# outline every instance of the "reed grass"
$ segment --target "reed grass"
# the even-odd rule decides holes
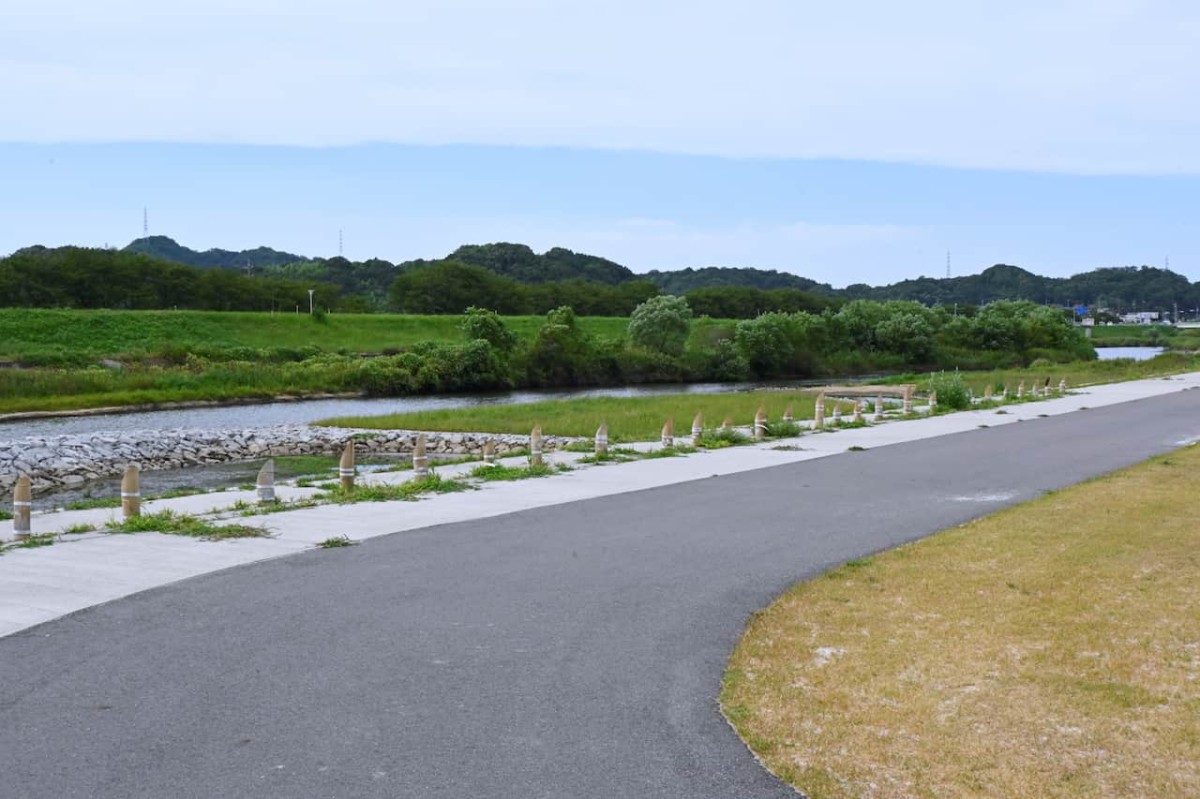
[[[793,405],[795,418],[811,418],[815,402],[813,393],[796,390],[759,390],[755,391],[715,394],[675,394],[628,398],[603,397],[548,401],[526,404],[423,411],[370,417],[344,417],[321,421],[323,425],[379,429],[412,429],[429,431],[476,432],[503,434],[528,434],[536,423],[548,435],[592,437],[601,423],[608,423],[610,442],[627,442],[657,439],[666,420],[673,417],[678,433],[690,432],[691,421],[697,412],[704,412],[705,428],[717,428],[728,414],[736,425],[751,425],[759,405],[765,406],[769,419],[780,420],[787,405]]]

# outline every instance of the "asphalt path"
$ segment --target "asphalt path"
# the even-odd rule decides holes
[[[75,614],[0,640],[0,797],[22,797],[467,797],[788,797],[796,795],[757,764],[719,714],[716,699],[724,664],[748,617],[792,584],[840,562],[893,546],[1173,448],[1200,435],[1200,392],[1192,391],[1055,417],[604,498],[377,538],[351,548],[315,551],[196,578]]]

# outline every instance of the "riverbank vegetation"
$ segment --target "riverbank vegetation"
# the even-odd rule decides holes
[[[1199,637],[1200,536],[1191,500],[1200,489],[1200,447],[1191,447],[877,556],[854,561],[794,588],[765,611],[755,614],[730,661],[721,693],[722,709],[752,750],[775,773],[813,799],[830,797],[1017,796],[1074,797],[1131,796],[1182,797],[1200,795]]]
[[[685,300],[662,295],[640,305],[629,320],[578,317],[570,307],[557,308],[541,319],[501,317],[491,311],[472,309],[463,317],[406,317],[187,314],[9,310],[0,313],[0,342],[17,355],[69,366],[126,342],[145,354],[105,366],[0,370],[0,413],[201,400],[229,400],[327,392],[350,392],[378,396],[490,391],[526,387],[563,387],[846,376],[865,373],[1018,367],[1034,361],[1053,363],[1093,358],[1093,349],[1062,313],[1030,303],[996,302],[967,317],[913,303],[856,301],[819,314],[771,312],[737,322],[694,317]],[[365,345],[369,334],[374,345],[394,341],[372,356],[334,343]],[[416,331],[435,332],[438,338],[412,341]],[[410,343],[401,343],[406,323]]]

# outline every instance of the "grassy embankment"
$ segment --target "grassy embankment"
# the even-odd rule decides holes
[[[608,424],[610,440],[614,442],[644,441],[657,439],[666,420],[673,417],[677,436],[689,436],[693,417],[703,411],[705,428],[719,427],[727,414],[736,425],[750,425],[759,406],[764,405],[771,421],[780,420],[787,405],[793,404],[795,418],[811,418],[814,409],[815,395],[795,390],[762,390],[717,394],[673,394],[628,398],[606,397],[540,402],[518,405],[496,405],[370,417],[349,417],[327,420],[320,424],[378,429],[413,429],[435,431],[483,432],[502,434],[528,434],[537,423],[547,435],[591,437],[602,422]],[[843,412],[850,413],[851,405],[843,402]]]
[[[1196,525],[1193,498],[1200,490],[1200,447],[1191,447],[877,556],[848,563],[822,577],[798,585],[753,619],[730,660],[722,691],[722,709],[768,768],[814,799],[833,797],[1021,796],[1025,797],[1200,796],[1200,527]]]
[[[254,356],[244,350],[297,349],[315,346],[326,352],[380,352],[425,341],[461,341],[460,316],[330,314],[321,321],[306,314],[234,312],[0,309],[0,359],[37,363],[85,365],[101,358],[140,359],[158,356],[177,357],[180,353],[233,351],[236,356]],[[579,325],[588,334],[624,339],[628,318],[579,317]],[[523,339],[531,340],[545,320],[540,316],[503,317],[510,329]]]
[[[1190,350],[1200,349],[1200,329],[1186,328],[1180,329],[1163,325],[1107,325],[1094,327],[1091,340],[1094,346],[1100,347],[1113,346],[1163,346],[1175,349]]]
[[[141,312],[0,309],[0,360],[62,365],[74,368],[0,369],[0,413],[43,411],[208,400],[263,399],[281,395],[352,391],[358,388],[357,359],[295,360],[299,351],[312,347],[324,352],[381,352],[423,341],[463,341],[459,316],[365,315],[328,315],[323,322],[307,315],[232,312],[146,311]],[[624,338],[628,319],[584,316],[578,322],[585,332],[601,337]],[[505,317],[507,326],[522,337],[530,340],[545,320],[541,317]],[[127,363],[123,370],[106,369],[95,364],[103,357]],[[189,363],[188,355],[200,355],[206,361]],[[148,358],[165,362],[145,364]]]
[[[642,441],[656,439],[666,418],[674,418],[679,435],[687,434],[694,413],[704,411],[706,427],[717,426],[728,413],[739,426],[750,423],[759,404],[765,404],[770,419],[777,420],[788,403],[794,403],[795,419],[811,419],[814,408],[814,391],[761,390],[726,394],[677,394],[632,398],[585,398],[549,401],[520,405],[487,406],[364,417],[347,417],[325,420],[320,424],[378,429],[414,429],[438,431],[527,434],[534,424],[540,424],[548,435],[591,436],[600,422],[608,423],[613,441]],[[1032,369],[961,373],[977,395],[982,397],[985,385],[1007,384],[1014,393],[1021,379],[1027,381],[1027,389],[1049,377],[1055,387],[1063,377],[1072,386],[1114,382],[1200,370],[1200,357],[1167,354],[1148,361],[1132,362],[1127,360],[1083,362]],[[928,382],[929,374],[908,374],[887,379],[889,383],[915,383],[921,388]],[[852,407],[843,402],[843,413],[850,414]]]

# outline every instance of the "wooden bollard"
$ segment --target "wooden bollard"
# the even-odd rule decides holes
[[[486,465],[495,465],[496,461],[496,448],[494,439],[489,437],[485,442],[483,450],[483,460]]]
[[[1033,381],[1031,388],[1031,394],[1032,398],[1037,399],[1040,395],[1038,381]]]
[[[883,403],[882,394],[877,394],[874,405],[874,417],[875,421],[880,421],[883,417]]]
[[[13,499],[13,530],[15,541],[27,541],[31,536],[31,516],[32,502],[30,477],[21,474],[15,485]]]
[[[1022,379],[1019,384],[1017,391],[1017,399],[1024,399],[1025,389],[1025,383]]]
[[[606,424],[601,424],[596,430],[594,442],[594,450],[595,454],[600,455],[607,454],[609,447],[608,429]]]
[[[789,423],[794,421],[794,411],[793,404],[789,403],[786,407],[782,416],[782,420]]]
[[[861,423],[864,421],[863,416],[866,401],[860,398],[854,403],[854,415],[853,419],[855,423]]]
[[[123,518],[128,519],[140,516],[140,501],[141,497],[140,486],[140,474],[137,466],[132,464],[127,467],[123,475],[121,485],[121,503]]]
[[[531,430],[530,441],[530,464],[533,466],[540,466],[544,463],[542,447],[543,443],[542,438],[542,431],[540,426],[536,426]]]
[[[842,419],[842,410],[840,401],[835,401],[833,411],[832,418],[834,426],[840,426]]]
[[[903,414],[907,416],[913,414],[913,390],[911,386],[906,386],[904,390],[903,401]]]
[[[814,417],[814,429],[820,429],[824,426],[825,408],[825,394],[822,392],[818,394],[815,402]]]
[[[339,474],[341,490],[347,493],[353,491],[355,480],[355,462],[354,441],[348,441],[345,446],[339,462]]]
[[[994,393],[992,385],[988,384],[984,390],[984,399],[989,400],[993,399],[993,395]]]
[[[703,412],[698,412],[693,419],[691,430],[692,440],[694,446],[700,445],[699,444],[703,435]]]
[[[662,427],[661,436],[661,443],[664,448],[673,448],[674,444],[674,428],[673,419],[668,419]]]
[[[268,505],[276,503],[275,482],[275,466],[274,459],[272,458],[266,461],[260,469],[256,479],[256,488],[259,505]]]
[[[754,418],[753,433],[755,440],[762,440],[766,437],[767,429],[767,417],[765,407],[760,406]]]
[[[425,435],[421,432],[418,436],[414,445],[413,456],[413,465],[414,479],[423,479],[428,477],[429,473],[428,467],[427,444]]]
[[[929,407],[931,412],[935,411],[937,407],[938,403],[937,390],[931,390],[929,397]]]
[[[733,426],[733,421],[731,415],[726,415],[723,420],[722,425],[720,429],[724,431],[732,430]]]
[[[1067,386],[1065,378],[1060,379],[1058,386],[1058,394],[1065,394],[1066,392]]]

